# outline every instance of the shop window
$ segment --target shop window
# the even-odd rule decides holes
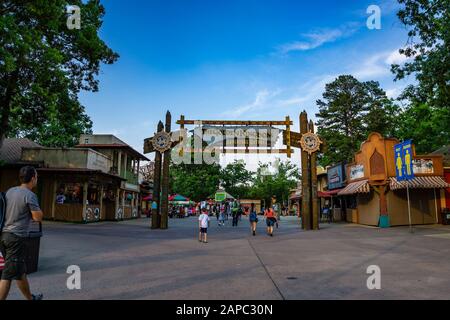
[[[352,209],[357,209],[357,201],[356,196],[348,196],[346,199],[346,204],[347,208]]]
[[[60,184],[57,190],[56,201],[57,204],[64,204],[77,203],[81,204],[83,200],[83,188],[81,184],[77,183],[69,183],[65,184]]]
[[[115,191],[111,189],[106,189],[103,196],[104,200],[111,202],[115,201],[116,198]]]
[[[128,192],[126,192],[125,195],[125,205],[127,206],[131,206],[132,204],[133,198],[133,194]]]
[[[92,185],[91,183],[88,187],[88,193],[87,200],[87,204],[92,205],[100,205],[99,188],[97,185]]]

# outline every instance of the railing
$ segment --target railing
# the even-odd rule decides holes
[[[118,175],[122,178],[126,179],[128,183],[131,183],[137,185],[139,184],[138,177],[138,175],[130,170],[121,170],[120,175],[118,173],[118,168],[116,167],[111,167],[109,173],[111,174]]]
[[[138,175],[131,171],[127,170],[125,170],[125,171],[121,173],[121,177],[127,180],[128,183],[131,183],[137,185],[138,183]]]

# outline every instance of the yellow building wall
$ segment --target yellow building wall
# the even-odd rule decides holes
[[[358,223],[365,225],[378,226],[380,213],[379,196],[377,193],[371,190],[369,194],[361,194],[357,196],[358,214]]]

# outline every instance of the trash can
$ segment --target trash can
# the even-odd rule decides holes
[[[30,231],[27,243],[27,258],[26,262],[27,274],[31,274],[37,272],[38,268],[39,257],[40,243],[40,239],[42,236],[42,226],[41,222],[33,224],[32,229]],[[36,227],[37,224],[37,229]]]
[[[450,208],[443,208],[442,211],[442,224],[445,225],[450,225]]]

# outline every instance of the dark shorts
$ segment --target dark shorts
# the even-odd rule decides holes
[[[274,218],[267,218],[266,221],[267,227],[273,227],[275,225],[276,221],[276,219]]]
[[[27,243],[27,238],[22,238],[10,233],[2,233],[0,243],[0,248],[5,261],[4,269],[1,276],[1,280],[20,280],[26,272]]]
[[[205,234],[207,234],[207,228],[200,228],[200,233]]]

